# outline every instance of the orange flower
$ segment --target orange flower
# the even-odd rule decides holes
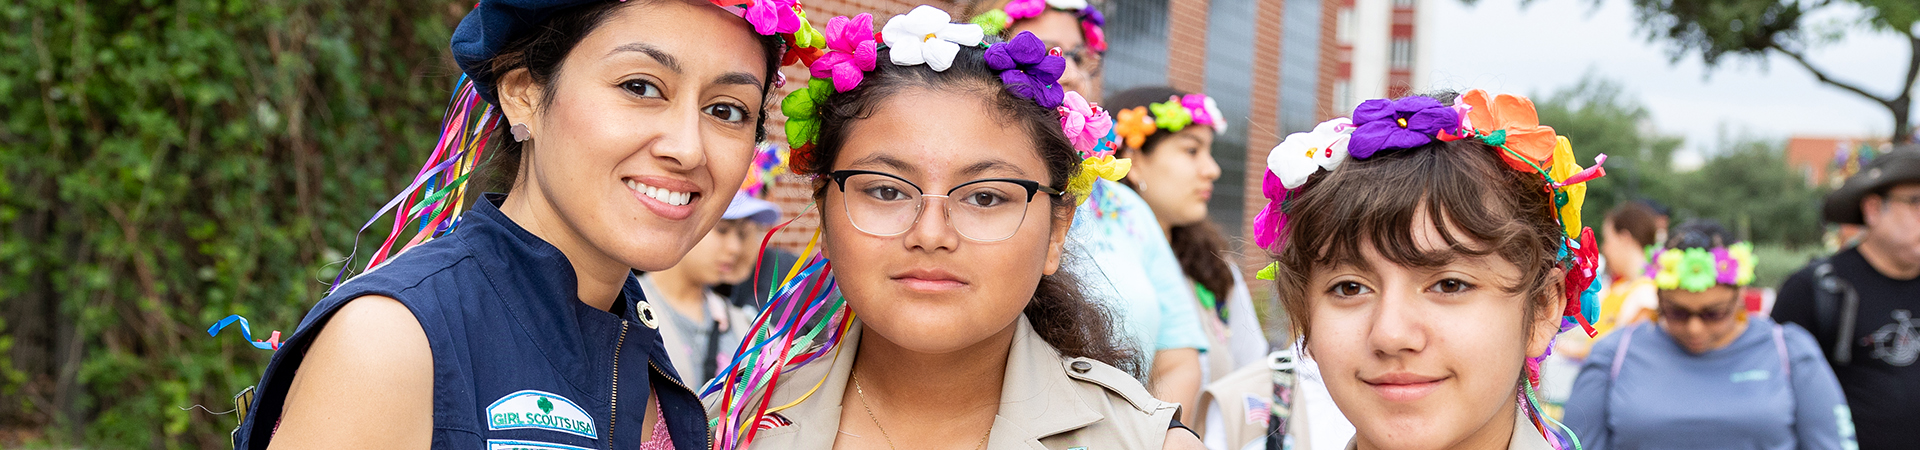
[[[1524,97],[1504,94],[1493,96],[1483,90],[1475,89],[1467,92],[1458,100],[1471,106],[1468,118],[1481,136],[1487,136],[1504,130],[1504,145],[1513,152],[1501,152],[1504,161],[1514,169],[1532,173],[1548,168],[1556,145],[1556,136],[1553,128],[1539,125],[1536,111],[1532,102]],[[1513,153],[1517,153],[1526,159],[1517,158]]]
[[[1145,137],[1155,132],[1157,127],[1153,118],[1148,115],[1147,107],[1137,107],[1119,111],[1113,129],[1118,136],[1124,139],[1129,148],[1139,149],[1143,143]]]

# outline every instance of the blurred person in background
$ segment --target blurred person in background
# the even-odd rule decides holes
[[[1630,201],[1616,206],[1606,214],[1598,234],[1601,253],[1608,281],[1602,292],[1601,311],[1594,324],[1596,335],[1594,339],[1587,339],[1582,336],[1560,341],[1556,346],[1558,353],[1576,360],[1585,358],[1594,341],[1619,328],[1645,319],[1644,314],[1658,305],[1652,280],[1645,273],[1647,248],[1660,243],[1654,239],[1667,231],[1659,227],[1661,216],[1643,201]]]
[[[747,250],[755,229],[773,224],[780,216],[778,206],[738,191],[718,224],[676,265],[668,269],[637,275],[637,279],[648,301],[665,308],[655,307],[656,312],[664,310],[667,320],[659,321],[661,339],[677,371],[689,386],[700,386],[706,383],[732,356],[750,328],[756,312],[748,307],[735,305],[727,298],[713,291],[714,287],[743,272],[750,271],[757,254]]]
[[[1141,118],[1154,117],[1150,109],[1169,116],[1166,126],[1138,127],[1131,131],[1146,132],[1120,149],[1118,156],[1129,158],[1133,165],[1122,182],[1148,203],[1159,229],[1171,246],[1181,269],[1183,288],[1178,291],[1184,301],[1196,308],[1195,319],[1206,335],[1209,350],[1201,354],[1202,395],[1189,399],[1178,399],[1196,413],[1206,413],[1209,420],[1193,420],[1204,440],[1222,439],[1236,447],[1265,433],[1264,427],[1230,427],[1221,419],[1236,419],[1244,415],[1242,398],[1248,394],[1263,394],[1267,389],[1265,363],[1268,346],[1241,272],[1225,258],[1229,239],[1208,219],[1208,201],[1221,171],[1210,150],[1216,134],[1224,131],[1226,123],[1207,95],[1181,92],[1168,87],[1142,87],[1121,92],[1110,98],[1111,111],[1131,111]],[[1254,382],[1213,385],[1244,366],[1254,368],[1245,377]],[[1231,406],[1225,415],[1204,410],[1211,406]],[[1228,434],[1248,436],[1228,439]],[[1222,399],[1203,403],[1202,398]]]
[[[763,243],[770,244],[769,234],[780,221],[781,213],[769,222],[751,221],[744,222],[745,240],[741,248],[743,264],[733,266],[735,270],[723,275],[723,283],[713,290],[729,299],[733,305],[752,308],[756,312],[762,309],[785,272],[798,262],[798,255],[771,245],[762,247]],[[777,177],[788,173],[787,158],[784,150],[769,143],[764,143],[759,147],[754,164],[741,191],[753,198],[771,202],[770,195]]]
[[[1102,57],[1107,49],[1103,26],[1105,22],[1103,14],[1086,0],[983,0],[968,5],[965,13],[972,23],[981,24],[986,33],[1010,38],[1021,32],[1029,32],[1040,38],[1047,47],[1060,49],[1067,62],[1059,82],[1063,90],[1081,93],[1087,101],[1098,103],[1103,101],[1100,72]]]
[[[1671,240],[1646,263],[1656,285],[1658,319],[1652,324],[1631,324],[1600,340],[1582,367],[1567,405],[1566,422],[1588,449],[1709,448],[1744,449],[1852,449],[1854,444],[1847,404],[1813,337],[1799,325],[1779,325],[1763,315],[1748,315],[1742,298],[1752,279],[1755,261],[1750,244],[1739,243],[1730,233],[1713,221],[1692,221],[1672,231]]]
[[[1910,449],[1920,445],[1920,364],[1920,322],[1914,315],[1920,308],[1920,148],[1910,146],[1881,155],[1825,198],[1822,218],[1830,223],[1864,225],[1858,245],[1807,265],[1782,283],[1772,314],[1778,322],[1799,324],[1813,333],[1845,392],[1853,412],[1861,449]]]

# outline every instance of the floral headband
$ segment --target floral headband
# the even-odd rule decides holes
[[[1189,125],[1209,126],[1217,133],[1224,133],[1228,127],[1213,98],[1201,94],[1189,94],[1184,96],[1171,96],[1168,101],[1119,111],[1115,126],[1117,135],[1124,139],[1126,146],[1133,149],[1140,149],[1146,137],[1162,129],[1172,132],[1179,132]]]
[[[936,7],[921,5],[908,13],[892,17],[878,34],[889,52],[889,62],[899,67],[925,64],[934,71],[948,70],[961,47],[986,47],[984,58],[988,67],[996,71],[1011,93],[1057,111],[1064,132],[1083,159],[1079,173],[1069,181],[1068,191],[1084,202],[1095,178],[1122,179],[1131,165],[1127,159],[1114,159],[1115,139],[1111,117],[1077,93],[1064,91],[1057,83],[1066,66],[1058,48],[1049,49],[1033,34],[1024,31],[1005,43],[984,44],[985,33],[979,24],[950,23],[951,15]],[[818,135],[819,119],[817,106],[833,93],[850,91],[864,81],[865,74],[877,68],[880,43],[875,42],[871,14],[862,13],[853,17],[834,17],[829,20],[824,37],[826,51],[809,64],[811,78],[807,86],[787,95],[780,108],[787,117],[786,128],[788,142],[797,159],[809,154]]]
[[[1680,248],[1662,249],[1651,252],[1646,269],[1646,276],[1653,279],[1657,288],[1666,290],[1683,289],[1693,292],[1702,292],[1717,285],[1746,286],[1755,279],[1755,259],[1751,244],[1743,243],[1711,248]]]
[[[986,33],[998,35],[1014,22],[1023,19],[1036,17],[1049,8],[1074,13],[1079,19],[1087,46],[1095,52],[1103,53],[1108,49],[1103,33],[1104,17],[1100,11],[1085,0],[1012,0],[1001,8],[987,11],[973,17],[970,22],[981,26]]]
[[[1263,190],[1270,202],[1255,218],[1256,243],[1271,251],[1279,251],[1287,222],[1286,203],[1315,173],[1334,170],[1348,158],[1367,159],[1380,154],[1419,147],[1437,141],[1477,139],[1501,151],[1502,160],[1511,168],[1537,174],[1547,182],[1546,192],[1554,198],[1557,219],[1564,227],[1558,259],[1570,266],[1566,281],[1567,304],[1565,329],[1576,323],[1592,334],[1591,320],[1598,315],[1597,250],[1591,229],[1582,226],[1580,214],[1587,181],[1604,176],[1605,155],[1598,156],[1594,167],[1583,169],[1575,161],[1570,142],[1539,123],[1530,99],[1506,94],[1495,96],[1478,89],[1465,93],[1453,107],[1428,97],[1410,97],[1397,100],[1375,99],[1360,103],[1350,118],[1337,118],[1320,124],[1310,132],[1291,134],[1270,152]],[[1272,279],[1278,263],[1260,272],[1263,279]]]

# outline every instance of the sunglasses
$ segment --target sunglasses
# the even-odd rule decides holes
[[[1658,308],[1661,315],[1668,323],[1677,324],[1683,324],[1696,317],[1706,324],[1716,324],[1732,318],[1742,310],[1741,298],[1736,294],[1733,299],[1722,305],[1698,311],[1694,311],[1679,307],[1663,300]]]

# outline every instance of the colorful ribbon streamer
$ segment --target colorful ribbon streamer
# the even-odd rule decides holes
[[[260,349],[277,351],[280,344],[281,331],[272,331],[268,339],[261,341],[256,341],[252,338],[249,324],[245,318],[237,314],[230,315],[211,326],[207,331],[210,337],[217,337],[218,333],[230,325],[238,323],[242,337],[255,347]]]

